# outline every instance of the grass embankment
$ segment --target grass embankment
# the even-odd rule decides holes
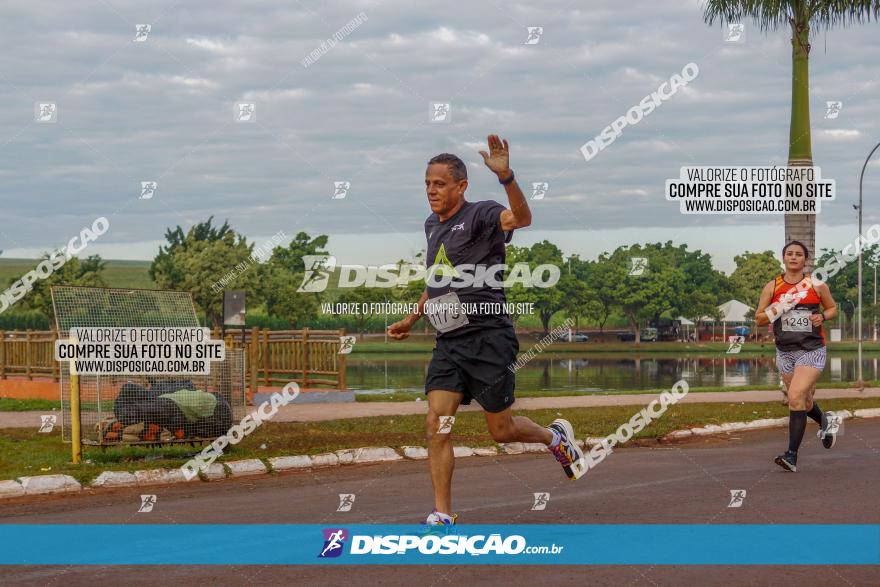
[[[536,390],[517,390],[516,397],[520,398],[537,397],[559,397],[589,395],[598,395],[659,394],[667,389],[658,389],[616,390],[582,393],[577,393],[571,390],[540,391]],[[31,399],[24,400],[9,398],[0,398],[0,412],[42,411],[49,413],[60,408],[60,402],[55,400]],[[424,399],[425,395],[422,391],[397,391],[388,393],[374,393],[364,394],[356,393],[355,398],[357,402],[399,402],[416,401],[418,397]],[[773,385],[748,385],[746,386],[724,386],[689,387],[689,393],[723,392],[731,392],[755,390],[766,390],[777,391],[780,387]],[[852,382],[820,382],[818,387],[822,389],[849,389],[854,388]],[[864,382],[866,387],[880,387],[880,381],[869,381]],[[113,406],[112,401],[105,401],[103,410],[112,412]],[[94,405],[86,403],[82,405],[85,410],[94,409]]]
[[[535,390],[516,390],[516,398],[539,397],[562,397],[587,395],[591,396],[602,395],[657,394],[667,390],[666,388],[656,389],[619,390],[582,393],[577,393],[570,390],[539,391]],[[422,391],[397,391],[389,393],[356,394],[356,402],[399,402],[414,401],[420,397],[424,399],[425,395]],[[747,385],[722,387],[724,386],[689,387],[689,393],[726,392],[761,390],[780,391],[779,385]],[[852,382],[819,382],[818,389],[855,389]],[[880,381],[865,381],[865,387],[880,387]]]
[[[220,461],[288,455],[316,454],[340,449],[367,446],[424,446],[424,417],[413,416],[375,417],[308,423],[266,423],[236,446],[228,448]],[[84,464],[77,466],[70,464],[70,446],[62,442],[59,432],[40,434],[34,429],[0,429],[0,480],[22,476],[60,473],[72,475],[82,482],[88,482],[105,470],[133,471],[142,469],[177,468],[200,449],[180,446],[166,448],[118,447],[105,451],[92,447],[84,447]],[[638,434],[636,438],[646,439],[659,438],[671,431],[688,427],[787,416],[787,408],[775,402],[762,403],[675,404],[658,420]],[[565,409],[564,413],[580,436],[600,437],[609,434],[639,410],[638,406]],[[456,445],[487,446],[495,444],[486,432],[483,414],[468,412],[457,415],[452,439]],[[831,410],[872,408],[880,407],[880,398],[822,400],[822,408]],[[558,409],[530,410],[528,416],[540,423],[547,424],[560,414]]]
[[[681,353],[718,354],[733,359],[743,356],[756,355],[775,355],[775,345],[771,342],[758,343],[747,341],[738,354],[726,354],[729,343],[715,342],[691,343],[673,342],[627,343],[612,342],[604,343],[589,342],[585,343],[570,343],[556,340],[543,349],[543,353],[618,353],[622,354]],[[393,341],[385,342],[359,341],[354,345],[353,354],[431,352],[435,342],[429,339],[417,341]],[[857,342],[838,342],[829,344],[829,350],[834,353],[856,352],[858,347]],[[538,343],[540,339],[519,335],[520,353],[525,352]],[[863,342],[863,353],[880,353],[880,343]]]

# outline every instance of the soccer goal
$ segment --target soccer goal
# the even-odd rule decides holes
[[[80,462],[82,444],[105,447],[126,444],[152,445],[205,442],[225,434],[234,421],[240,420],[246,412],[245,357],[243,349],[226,348],[224,359],[211,363],[208,373],[177,372],[114,374],[83,374],[74,360],[60,360],[60,383],[63,440],[72,443],[73,462]],[[66,286],[53,286],[51,293],[59,339],[66,340],[81,329],[150,329],[198,329],[199,325],[191,294],[187,292]]]

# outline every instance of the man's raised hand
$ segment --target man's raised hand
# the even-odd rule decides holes
[[[504,179],[510,174],[509,161],[509,148],[507,140],[503,140],[497,135],[489,135],[487,139],[488,143],[489,151],[479,151],[487,167],[497,175],[500,179]]]

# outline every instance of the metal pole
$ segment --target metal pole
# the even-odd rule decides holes
[[[857,379],[857,385],[861,390],[864,386],[862,375],[862,326],[861,322],[862,318],[862,259],[861,246],[859,246],[858,267],[858,318],[859,322],[858,327],[858,356]],[[880,148],[880,142],[870,151],[867,157],[860,173],[859,189],[859,237],[861,240],[862,230],[863,200],[863,184],[864,172],[871,157],[878,148]]]
[[[862,287],[862,245],[858,246],[858,293],[857,326],[858,349],[857,358],[857,376],[856,387],[861,390],[864,386],[862,368]],[[862,218],[863,216],[861,190],[860,194],[858,216],[858,234],[860,240],[862,233]]]

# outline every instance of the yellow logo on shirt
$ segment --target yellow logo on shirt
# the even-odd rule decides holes
[[[451,261],[449,259],[445,250],[445,245],[441,243],[441,245],[435,258],[433,264],[435,275],[450,275],[453,277],[458,277],[459,275]]]

